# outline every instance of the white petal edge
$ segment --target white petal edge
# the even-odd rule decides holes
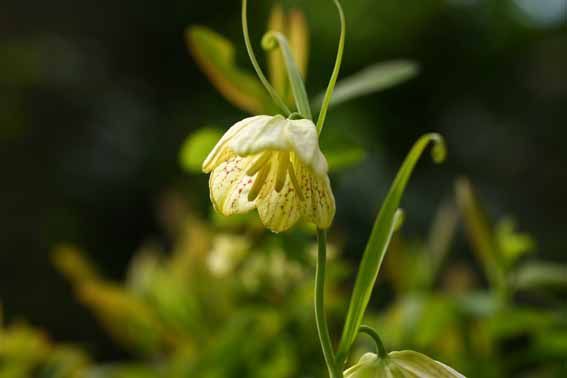
[[[205,173],[209,173],[219,165],[233,156],[233,153],[227,146],[230,141],[244,129],[251,125],[259,123],[267,123],[274,117],[263,115],[246,118],[236,123],[227,130],[211,151],[203,163],[203,170]]]

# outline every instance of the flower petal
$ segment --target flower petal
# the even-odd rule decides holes
[[[290,148],[296,153],[300,160],[312,169],[317,174],[321,176],[327,174],[328,168],[327,162],[319,147],[319,141],[316,127],[312,121],[305,119],[299,120],[290,120],[285,130],[285,134]]]
[[[317,175],[296,157],[292,161],[302,192],[304,199],[301,203],[302,205],[302,214],[308,222],[313,222],[318,228],[325,229],[330,227],[335,214],[335,200],[331,188],[329,179],[327,175],[321,176]]]
[[[203,172],[208,173],[214,169],[220,164],[234,156],[234,153],[228,147],[228,143],[242,130],[250,126],[267,123],[274,117],[262,115],[260,116],[248,117],[231,126],[218,142],[208,155],[203,164]]]
[[[256,201],[258,212],[262,222],[266,227],[275,232],[281,232],[286,230],[293,226],[299,219],[302,213],[301,211],[302,207],[301,202],[291,181],[289,175],[285,175],[285,180],[279,194],[275,189],[278,176],[278,164],[272,164],[272,168],[260,193]],[[273,162],[277,160],[274,157]]]
[[[288,122],[282,115],[272,117],[267,121],[264,119],[258,122],[251,123],[248,127],[241,129],[238,133],[229,143],[229,147],[239,156],[246,156],[268,150],[278,150],[282,151],[290,149],[285,136],[285,129]]]
[[[255,177],[246,176],[246,172],[254,161],[254,157],[241,157],[235,156],[230,159],[222,163],[214,169],[210,176],[209,183],[211,200],[216,210],[226,216],[234,214],[244,213],[256,207],[254,201],[248,201],[248,194],[254,182]]]
[[[412,373],[421,378],[464,378],[464,376],[452,368],[446,365],[432,359],[420,353],[412,351],[407,350],[403,351],[399,351],[388,353],[391,361],[405,370]]]

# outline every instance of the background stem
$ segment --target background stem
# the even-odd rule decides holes
[[[250,60],[257,75],[261,82],[276,104],[280,109],[286,117],[291,114],[291,112],[285,103],[280,97],[264,75],[256,58],[253,50],[249,35],[247,16],[247,0],[242,0],[242,8],[241,17],[244,40],[247,52],[249,56]]]
[[[324,296],[325,286],[326,264],[326,231],[319,229],[317,230],[318,242],[318,251],[315,278],[315,290],[314,294],[315,308],[315,313],[316,325],[320,343],[326,364],[329,370],[329,374],[331,378],[338,378],[342,377],[342,374],[338,373],[335,364],[335,359],[324,308]]]

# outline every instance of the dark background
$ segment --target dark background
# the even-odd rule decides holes
[[[116,358],[123,352],[113,348],[87,311],[74,301],[70,288],[51,266],[48,252],[58,242],[74,242],[84,248],[103,271],[119,280],[131,255],[144,240],[162,234],[155,213],[161,193],[173,187],[200,201],[195,206],[206,209],[207,176],[183,173],[177,155],[185,137],[197,128],[212,124],[224,129],[244,116],[217,93],[193,62],[184,43],[184,29],[191,24],[204,24],[230,38],[237,45],[240,62],[247,67],[240,29],[240,5],[238,1],[57,1],[3,2],[0,18],[0,136],[2,163],[0,206],[0,300],[7,320],[24,319],[47,330],[54,339],[86,344],[100,359]],[[333,177],[338,206],[335,227],[348,237],[347,256],[354,258],[361,253],[377,207],[405,153],[420,134],[433,130],[443,133],[449,145],[449,161],[439,168],[428,162],[420,164],[403,202],[408,216],[405,234],[423,238],[438,202],[452,195],[454,178],[465,174],[475,184],[493,216],[514,215],[522,229],[535,235],[541,257],[565,261],[567,170],[566,130],[567,108],[567,3],[563,0],[452,0],[440,1],[344,0],[348,31],[343,77],[377,61],[408,57],[421,63],[421,76],[394,89],[340,106],[330,112],[325,132],[346,137],[369,149],[370,153],[362,165]],[[311,56],[307,89],[312,96],[322,90],[332,68],[338,35],[336,11],[329,0],[283,2],[304,9],[311,28]],[[249,15],[254,41],[259,41],[272,3],[252,0]]]

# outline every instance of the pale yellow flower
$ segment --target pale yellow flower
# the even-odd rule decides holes
[[[207,173],[211,172],[209,183],[211,200],[216,210],[225,215],[244,213],[256,208],[264,225],[276,233],[291,228],[301,217],[321,228],[329,228],[335,213],[335,202],[328,176],[328,164],[319,147],[317,130],[312,121],[306,119],[294,120],[287,119],[280,115],[272,116],[261,115],[244,119],[231,127],[220,140],[203,163],[203,171]]]
[[[447,378],[465,378],[464,376],[452,368],[442,363],[417,352],[407,350],[403,351],[396,351],[388,353],[387,357],[381,358],[377,355],[373,353],[367,353],[360,358],[359,362],[344,372],[344,378]]]

